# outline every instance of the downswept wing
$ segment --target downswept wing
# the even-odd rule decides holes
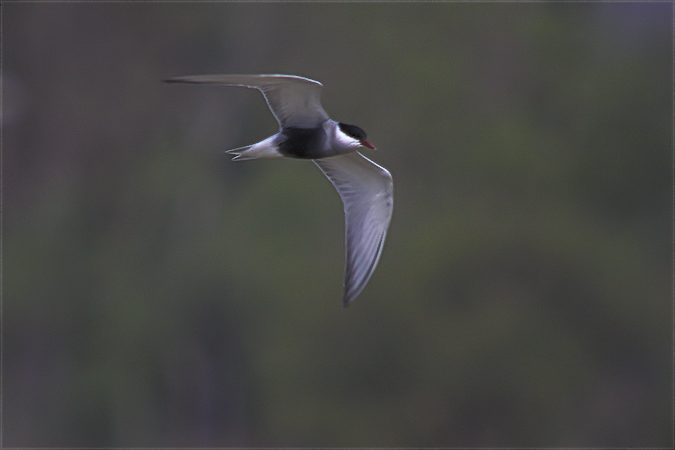
[[[344,204],[345,217],[346,255],[343,306],[347,306],[360,294],[369,280],[380,258],[387,230],[391,220],[393,208],[393,183],[391,175],[388,171],[357,152],[343,155],[313,160],[336,188]]]
[[[330,118],[321,106],[320,99],[322,84],[316,81],[303,77],[287,75],[200,75],[173,78],[164,81],[172,83],[215,84],[217,85],[239,86],[261,90],[270,109],[279,123],[281,128],[294,127],[305,128],[316,127]]]

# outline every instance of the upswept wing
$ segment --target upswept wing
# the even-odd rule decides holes
[[[322,84],[316,81],[303,77],[287,75],[200,75],[172,78],[164,81],[174,83],[212,84],[231,86],[239,86],[261,90],[270,109],[279,123],[281,128],[292,127],[308,128],[318,126],[329,118],[327,114],[321,106],[320,99]]]
[[[353,152],[345,155],[313,160],[316,164],[335,186],[344,204],[345,218],[346,254],[343,303],[345,307],[359,295],[369,280],[380,258],[387,230],[391,220],[393,208],[393,183],[391,175],[388,171],[357,152]]]

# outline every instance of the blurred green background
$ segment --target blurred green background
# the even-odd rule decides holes
[[[669,447],[673,442],[672,162],[673,155],[673,3],[306,3],[98,4],[4,3],[2,7],[3,171],[3,445],[10,446],[597,446]],[[391,171],[395,182],[395,213],[380,264],[364,293],[348,309],[342,309],[343,213],[338,194],[312,163],[292,159],[234,163],[221,151],[259,141],[278,129],[260,94],[247,89],[162,84],[164,77],[209,73],[289,73],[324,82],[323,105],[332,118],[361,126],[379,150],[365,154]]]

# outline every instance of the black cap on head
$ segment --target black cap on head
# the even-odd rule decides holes
[[[354,125],[345,124],[340,122],[338,124],[341,131],[350,136],[360,141],[364,141],[367,137],[365,131],[359,127]]]

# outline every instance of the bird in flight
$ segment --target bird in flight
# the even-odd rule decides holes
[[[345,264],[343,306],[348,306],[362,291],[371,277],[380,257],[393,210],[393,181],[389,171],[363,156],[358,150],[364,148],[376,149],[366,138],[366,134],[360,127],[331,120],[320,104],[321,83],[307,78],[290,75],[199,75],[173,78],[164,81],[170,83],[208,84],[245,87],[259,90],[263,95],[271,111],[281,126],[279,132],[257,143],[226,151],[234,156],[233,160],[286,157],[312,160],[332,183],[338,192],[344,204],[346,260]]]

